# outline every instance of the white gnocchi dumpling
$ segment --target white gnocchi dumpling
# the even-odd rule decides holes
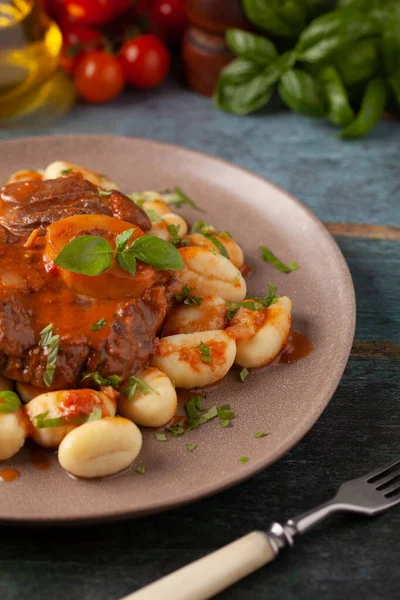
[[[232,325],[227,330],[232,336],[237,338],[237,349],[235,363],[242,367],[253,368],[265,366],[273,361],[285,347],[290,330],[292,303],[288,297],[280,297],[276,303],[270,306],[264,311],[251,311],[245,308],[240,308],[232,320]],[[248,335],[244,335],[247,329]],[[257,322],[260,317],[261,321]]]
[[[114,416],[116,412],[116,392],[111,388],[104,388],[100,391],[90,389],[66,390],[47,392],[36,397],[25,406],[25,411],[32,427],[32,439],[43,447],[57,447],[66,435],[81,424],[78,419],[87,417],[96,407],[100,409],[103,417]],[[62,424],[54,426],[53,419],[59,419],[67,423],[75,420],[76,424]]]
[[[24,382],[16,382],[16,390],[22,401],[25,404],[29,402],[39,395],[43,394],[43,389]]]
[[[226,301],[235,302],[241,302],[245,298],[247,289],[245,280],[238,269],[226,258],[220,254],[214,253],[203,247],[199,246],[190,246],[178,249],[185,263],[185,269],[175,272],[176,277],[180,283],[193,289],[193,295],[202,297],[210,295],[217,296]]]
[[[151,389],[147,390],[138,385],[131,400],[121,393],[118,400],[118,413],[122,416],[132,420],[135,424],[147,427],[161,427],[167,424],[173,417],[176,413],[177,407],[177,394],[172,382],[165,374],[158,369],[150,367],[146,367],[136,375]]]
[[[236,351],[236,344],[232,337],[223,330],[216,330],[174,335],[162,338],[158,347],[157,352],[151,359],[151,364],[163,372],[174,381],[176,386],[188,389],[199,388],[213,384],[225,376],[234,362]]]
[[[171,213],[170,207],[162,198],[158,193],[154,192],[154,196],[148,196],[153,199],[146,200],[142,203],[142,207],[146,212],[151,211],[155,212],[158,216],[162,217],[166,214]],[[144,192],[148,195],[153,193],[151,192]]]
[[[93,478],[108,476],[119,472],[131,465],[140,452],[142,445],[142,435],[137,426],[130,420],[120,417],[107,417],[103,419],[86,423],[68,433],[61,442],[58,452],[59,463],[66,471],[78,477]]]
[[[22,409],[17,412],[7,413],[0,413],[0,460],[7,460],[16,454],[23,447],[27,434],[27,426]]]
[[[173,240],[173,235],[169,227],[172,226],[176,233],[179,238],[183,238],[186,234],[188,229],[186,221],[178,214],[168,212],[160,217],[160,220],[152,222],[152,227],[149,234],[160,238],[171,243]]]
[[[45,180],[54,179],[72,174],[80,174],[87,180],[93,184],[109,191],[114,190],[120,190],[119,186],[105,175],[99,174],[78,165],[64,161],[56,161],[49,164],[44,171],[43,178]]]
[[[42,181],[44,172],[43,170],[19,170],[10,176],[6,183],[13,183],[31,181]]]
[[[202,331],[223,330],[226,324],[226,320],[227,304],[223,299],[215,296],[205,296],[199,299],[200,304],[189,305],[185,304],[179,304],[171,309],[168,313],[163,326],[162,333],[162,337],[180,334],[185,334]]]
[[[217,231],[216,233],[211,232],[212,236],[218,240],[225,248],[229,256],[229,260],[239,269],[244,265],[244,258],[243,251],[234,239],[227,235],[219,235]],[[211,251],[216,251],[220,254],[221,252],[219,247],[214,244],[210,238],[205,236],[200,233],[193,233],[185,236],[185,241],[188,241],[190,246],[202,246]]]

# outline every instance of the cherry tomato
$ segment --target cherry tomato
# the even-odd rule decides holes
[[[156,32],[162,39],[168,43],[171,43],[180,41],[188,22],[185,6],[185,0],[155,0],[155,1],[150,12],[150,20],[154,27]]]
[[[164,80],[168,73],[170,62],[170,56],[168,51],[164,44],[153,34],[143,34],[125,43],[121,48],[119,58],[125,74],[126,80],[132,85],[141,88],[152,88],[157,86]]]
[[[116,57],[103,51],[94,51],[80,59],[75,72],[75,83],[78,91],[82,98],[93,103],[103,103],[108,101],[117,96],[122,90],[124,86],[124,75],[123,70]]]
[[[115,0],[64,0],[65,8],[68,15],[79,23],[94,25],[102,25],[113,19],[115,15]]]
[[[96,30],[80,24],[68,24],[62,29],[63,39],[63,47],[60,58],[60,63],[63,69],[69,74],[73,74],[81,58],[85,55],[104,46],[102,34]]]
[[[130,0],[115,0],[115,14],[118,15],[123,13],[127,11],[133,7],[134,3]]]
[[[42,5],[48,15],[54,19],[58,19],[62,15],[64,8],[64,0],[41,0],[40,4]]]

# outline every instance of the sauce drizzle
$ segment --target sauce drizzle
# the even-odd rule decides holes
[[[10,483],[16,480],[20,477],[20,472],[16,469],[9,468],[5,468],[5,469],[0,470],[0,482],[3,482]]]
[[[294,363],[304,358],[310,354],[313,350],[313,345],[309,337],[301,333],[292,330],[289,335],[287,344],[280,358],[279,362],[284,363]]]

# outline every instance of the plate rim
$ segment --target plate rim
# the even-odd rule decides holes
[[[261,183],[266,184],[285,196],[309,217],[327,242],[341,270],[348,291],[346,313],[349,329],[348,341],[342,353],[329,389],[321,400],[294,436],[276,451],[271,453],[267,460],[260,460],[256,463],[248,463],[247,468],[240,473],[226,477],[223,483],[203,485],[203,492],[196,491],[183,493],[178,501],[153,500],[151,508],[142,510],[135,509],[129,510],[124,509],[91,515],[55,517],[39,516],[34,517],[8,516],[4,518],[0,515],[0,525],[35,526],[68,526],[74,524],[80,525],[113,522],[131,518],[139,518],[153,514],[158,514],[196,502],[220,493],[247,480],[272,465],[298,444],[317,422],[331,400],[341,380],[349,358],[356,328],[356,298],[354,285],[349,267],[336,241],[322,222],[311,209],[279,185],[247,168],[214,155],[205,153],[188,147],[148,138],[108,134],[92,134],[70,133],[66,134],[23,136],[9,140],[0,140],[0,149],[5,146],[49,140],[61,142],[67,138],[77,138],[109,141],[119,139],[176,151],[185,151],[199,158],[213,161],[242,172],[248,176],[258,179]]]

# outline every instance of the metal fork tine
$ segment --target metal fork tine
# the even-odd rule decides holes
[[[390,471],[396,467],[400,467],[400,459],[398,459],[382,467],[367,474],[365,477],[368,483],[373,483],[378,480],[387,475],[392,473],[388,471]]]
[[[392,497],[396,495],[400,492],[400,482],[398,481],[397,481],[391,485],[383,490],[382,491],[383,495],[386,497]],[[396,494],[392,493],[395,492],[396,492]]]
[[[398,470],[382,480],[379,480],[375,483],[378,484],[376,488],[379,491],[385,491],[388,487],[393,485],[394,484],[400,484],[400,469]]]

